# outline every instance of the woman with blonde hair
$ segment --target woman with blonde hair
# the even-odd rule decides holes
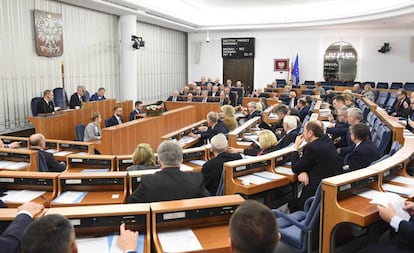
[[[127,171],[140,170],[152,169],[156,169],[160,168],[156,165],[156,161],[155,156],[152,149],[149,144],[145,143],[138,144],[132,156],[132,160],[133,164],[127,168]]]
[[[229,131],[231,131],[237,128],[238,126],[238,124],[235,115],[235,110],[233,106],[229,105],[223,105],[221,108],[221,115],[223,123],[225,124]]]
[[[229,148],[229,152],[234,153],[238,152],[246,155],[253,156],[258,156],[272,152],[277,150],[277,146],[276,146],[278,142],[276,137],[274,133],[271,131],[266,129],[261,131],[258,136],[258,143],[261,145],[255,145],[257,146],[249,149]]]
[[[99,112],[93,112],[90,118],[90,122],[85,128],[84,132],[84,136],[83,141],[87,141],[100,140],[102,136],[101,125],[101,120],[102,122],[101,115]]]

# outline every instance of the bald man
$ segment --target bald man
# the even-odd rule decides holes
[[[65,170],[66,166],[64,162],[59,162],[55,159],[53,154],[44,151],[46,147],[46,142],[45,137],[41,134],[34,134],[29,137],[29,142],[32,150],[36,150],[41,154],[44,156],[48,169],[49,172],[61,172]]]

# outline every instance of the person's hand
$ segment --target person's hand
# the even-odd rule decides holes
[[[30,213],[33,217],[37,214],[41,212],[44,208],[45,207],[41,204],[39,204],[32,202],[26,202],[18,207],[18,210],[21,211],[26,211]]]
[[[13,142],[10,144],[10,148],[16,148],[20,147],[21,142],[15,141],[17,142]]]
[[[410,201],[405,201],[403,209],[408,212],[411,216],[414,215],[414,202]]]
[[[409,106],[410,105],[406,102],[408,101],[404,101],[403,104],[403,106],[406,110]]]
[[[396,116],[397,114],[398,113],[394,112],[390,115],[392,116]]]
[[[395,216],[395,211],[392,205],[392,204],[389,203],[387,207],[385,207],[381,205],[377,205],[378,210],[381,218],[388,223],[390,223],[391,219]]]
[[[117,244],[119,248],[124,251],[129,250],[136,250],[138,241],[138,232],[136,231],[127,230],[125,229],[125,225],[124,223],[120,225],[120,235],[117,241]]]
[[[205,131],[209,128],[205,126],[201,126],[197,129],[200,131]]]
[[[228,147],[227,151],[230,153],[242,153],[244,150],[240,148],[238,148]]]
[[[298,181],[302,182],[306,187],[309,183],[309,177],[307,172],[301,172],[298,176]]]
[[[187,135],[194,138],[197,138],[198,136],[198,135],[192,132],[191,132]]]
[[[298,150],[300,146],[303,142],[304,141],[304,137],[302,133],[301,135],[299,135],[297,136],[294,144],[294,148],[297,150]]]

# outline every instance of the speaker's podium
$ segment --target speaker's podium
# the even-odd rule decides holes
[[[238,195],[229,195],[225,196],[216,196],[210,197],[151,203],[152,227],[152,233],[154,252],[160,253],[161,252],[230,252],[229,235],[228,223],[231,216],[239,205],[245,200]]]
[[[117,204],[115,205],[85,206],[52,208],[47,211],[45,215],[54,214],[60,214],[68,218],[72,225],[74,226],[78,243],[78,247],[86,247],[82,241],[87,236],[89,240],[103,240],[99,237],[104,237],[105,239],[112,238],[111,235],[119,233],[119,228],[121,223],[125,223],[126,229],[139,232],[138,247],[137,245],[138,252],[150,253],[150,241],[151,237],[150,228],[150,209],[149,204]],[[112,246],[116,244],[116,238],[113,238]],[[95,247],[92,252],[98,252]],[[103,247],[108,245],[99,245]],[[111,250],[110,252],[116,252]],[[102,253],[106,252],[98,251]]]

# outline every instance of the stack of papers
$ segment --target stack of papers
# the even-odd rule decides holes
[[[52,154],[53,154],[57,152],[57,150],[55,149],[48,149],[44,151]]]
[[[414,185],[414,178],[400,176],[396,176],[394,177],[389,181],[400,183],[403,184],[411,185]]]
[[[184,145],[188,143],[189,143],[195,139],[194,137],[188,136],[182,136],[180,140],[177,141],[179,145]]]
[[[183,171],[193,171],[193,167],[189,166],[185,164],[181,164],[180,166],[180,170]]]
[[[93,252],[106,253],[123,253],[123,251],[118,247],[117,242],[119,235],[109,235],[109,236],[89,238],[81,238],[76,240],[79,253],[89,253]],[[137,252],[140,253],[144,252],[144,235],[139,235],[138,238]]]
[[[54,153],[54,156],[64,156],[74,153],[71,151],[62,151]]]
[[[414,195],[414,190],[410,188],[398,186],[390,184],[383,184],[382,187],[385,191],[390,192],[392,192],[403,196],[410,197]]]
[[[242,181],[242,184],[246,185],[253,184],[258,185],[266,183],[271,181],[271,179],[269,179],[258,176],[251,174],[243,176],[236,178]]]
[[[293,173],[292,169],[280,166],[279,166],[275,168],[275,171],[279,173],[291,175],[294,175],[294,171]]]
[[[2,193],[7,195],[0,198],[3,202],[7,202],[22,203],[29,202],[41,196],[47,192],[45,191],[40,191],[22,190],[9,190],[5,192]]]
[[[70,204],[75,204],[80,203],[87,194],[87,192],[70,191],[66,191],[61,194],[55,199],[54,198],[53,203]]]
[[[261,177],[267,179],[272,180],[276,180],[284,178],[286,178],[282,175],[281,175],[267,171],[263,171],[259,172],[253,173],[253,175]]]
[[[202,166],[203,166],[206,161],[207,160],[193,160],[189,161],[189,162],[195,165]]]
[[[0,169],[11,170],[20,170],[25,168],[29,166],[30,164],[26,162],[18,162],[3,160],[1,160],[0,163]]]
[[[168,232],[159,232],[158,237],[162,247],[163,252],[178,252],[195,251],[203,249],[198,239],[194,233],[191,229],[183,229],[185,230],[180,230]]]
[[[105,169],[85,169],[80,172],[86,173],[97,172],[109,172],[109,169],[107,168]]]

